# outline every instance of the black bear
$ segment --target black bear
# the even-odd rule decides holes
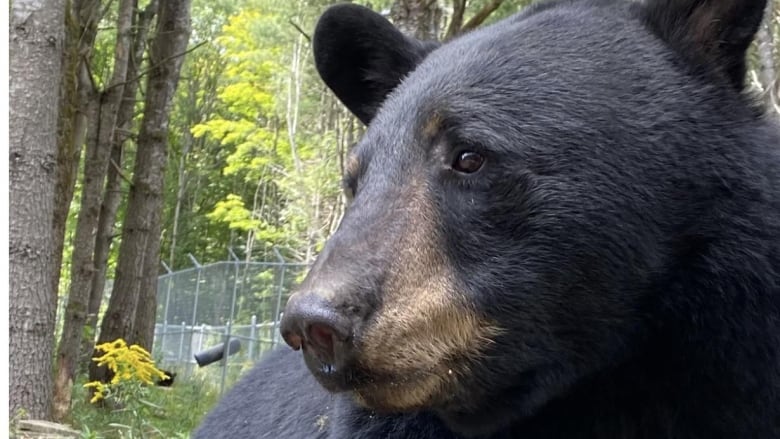
[[[286,307],[280,330],[290,348],[275,351],[246,376],[205,419],[195,438],[360,438],[763,439],[780,438],[780,132],[744,90],[746,51],[761,21],[764,0],[560,0],[537,4],[513,17],[442,44],[420,42],[403,35],[378,14],[357,5],[332,6],[320,19],[313,40],[316,66],[325,83],[369,128],[352,152],[343,182],[351,203],[341,224]]]

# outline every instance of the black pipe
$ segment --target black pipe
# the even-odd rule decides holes
[[[194,354],[194,357],[200,368],[213,363],[222,359],[224,354],[224,343],[220,344],[201,352]],[[232,339],[229,341],[228,352],[228,356],[232,355],[240,350],[240,340],[236,339]]]

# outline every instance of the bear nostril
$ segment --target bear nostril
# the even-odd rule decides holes
[[[281,322],[280,329],[281,334],[286,343],[295,350],[302,349],[310,355],[314,355],[325,363],[333,363],[346,354],[349,346],[348,339],[351,329],[350,321],[347,317],[335,309],[320,295],[313,293],[295,294],[288,302]]]
[[[334,362],[334,338],[336,334],[336,331],[328,325],[320,323],[314,323],[309,326],[307,339],[313,346],[319,354],[323,357],[322,359],[330,363]]]
[[[285,331],[282,333],[282,337],[285,341],[292,349],[296,351],[302,348],[303,340],[301,336],[291,331]]]

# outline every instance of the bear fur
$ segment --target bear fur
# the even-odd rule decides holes
[[[762,112],[745,89],[745,52],[761,21],[764,0],[649,0],[643,3],[614,0],[556,0],[537,4],[512,17],[441,44],[416,41],[400,33],[381,16],[357,5],[336,5],[324,13],[313,38],[315,60],[322,79],[369,129],[351,153],[344,185],[352,201],[339,228],[288,305],[285,319],[315,296],[322,315],[335,317],[348,331],[329,352],[313,351],[306,314],[286,326],[285,340],[304,355],[284,347],[276,349],[235,385],[203,422],[194,438],[402,438],[645,439],[780,438],[780,140],[777,124]]]

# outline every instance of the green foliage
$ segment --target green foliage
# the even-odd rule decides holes
[[[243,231],[245,232],[259,227],[260,221],[252,218],[252,212],[246,208],[242,199],[239,195],[232,194],[228,194],[225,200],[217,203],[215,209],[206,216],[211,219],[224,222],[232,229]]]
[[[101,357],[92,359],[100,365],[106,366],[114,373],[110,383],[90,382],[76,387],[71,422],[82,431],[82,438],[187,438],[203,416],[218,398],[218,394],[208,382],[208,376],[199,373],[193,377],[177,380],[174,387],[156,387],[153,380],[167,377],[164,372],[157,368],[149,353],[137,345],[129,346],[120,339],[96,347],[105,353]],[[93,388],[94,393],[87,404],[87,390]]]
[[[175,385],[169,388],[150,386],[144,386],[143,402],[134,406],[116,406],[89,404],[86,390],[80,384],[74,387],[74,404],[70,424],[82,432],[81,438],[107,439],[112,438],[153,438],[157,439],[188,438],[190,433],[196,428],[202,418],[216,402],[219,396],[219,392],[197,375],[189,379],[177,378]]]
[[[297,258],[324,240],[326,233],[312,233],[312,225],[318,225],[316,215],[339,203],[338,168],[333,134],[315,122],[322,117],[322,87],[312,87],[316,80],[308,53],[309,45],[289,22],[289,6],[270,1],[258,1],[255,8],[244,10],[230,18],[216,39],[224,66],[218,81],[216,111],[201,122],[193,126],[191,132],[194,138],[219,145],[218,157],[222,158],[220,174],[211,178],[231,181],[231,189],[224,192],[206,215],[212,226],[228,228],[232,241],[241,243],[245,253],[251,254],[254,247],[263,248],[277,247]],[[313,24],[316,10],[306,13],[299,12],[294,19],[302,24],[307,21]]]
[[[9,420],[9,437],[13,439],[14,438],[21,437],[20,421],[28,418],[27,412],[23,409],[19,409],[15,414],[14,412]]]

